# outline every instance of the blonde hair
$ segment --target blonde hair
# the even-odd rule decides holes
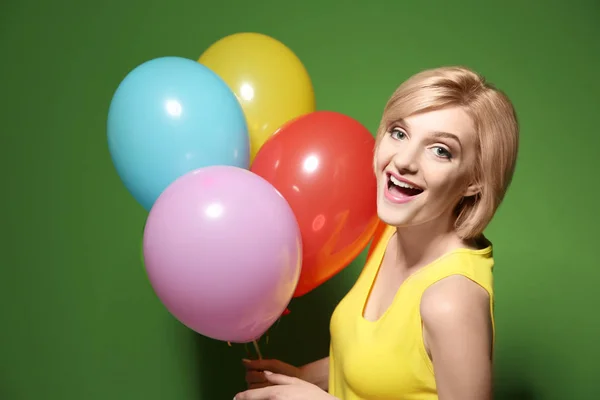
[[[486,81],[484,77],[465,67],[443,67],[424,71],[412,76],[397,89],[386,104],[376,139],[376,149],[384,134],[391,128],[393,124],[414,114],[452,106],[460,106],[470,115],[476,127],[478,152],[472,178],[480,188],[479,194],[468,197],[463,197],[456,207],[455,228],[462,239],[478,239],[493,217],[504,197],[512,179],[517,157],[519,137],[519,126],[515,110],[509,98],[501,91]]]

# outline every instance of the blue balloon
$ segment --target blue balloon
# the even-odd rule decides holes
[[[198,62],[180,57],[164,57],[145,62],[131,71],[119,85],[110,104],[107,125],[108,144],[111,158],[119,176],[130,193],[148,211],[167,186],[186,173],[199,168],[215,165],[226,165],[249,169],[250,149],[248,129],[243,110],[234,93],[218,75]]]

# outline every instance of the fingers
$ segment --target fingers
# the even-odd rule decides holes
[[[263,371],[267,370],[275,373],[295,377],[299,376],[299,368],[276,359],[267,359],[251,360],[243,359],[243,363],[247,370]]]
[[[267,380],[265,375],[264,372],[255,370],[248,370],[245,375],[245,379],[248,384],[253,384],[266,382]]]
[[[276,374],[269,371],[252,371],[254,370],[246,372],[246,382],[248,385],[249,389],[259,388],[264,387],[275,384],[276,385],[280,385],[297,383],[298,379],[281,374]]]
[[[237,394],[233,400],[265,400],[274,399],[276,394],[276,386],[272,386],[268,387],[251,390],[248,390]]]
[[[257,360],[253,361],[249,360],[243,360],[244,365],[246,366],[246,370],[245,379],[249,390],[254,389],[264,388],[273,385],[273,383],[269,382],[266,377],[265,373],[263,372],[263,368],[270,365],[275,366],[274,364],[277,364],[276,360]]]
[[[301,383],[302,381],[296,378],[285,375],[280,374],[276,374],[269,371],[265,371],[264,373],[267,381],[273,384],[278,385],[290,385],[294,384]]]
[[[274,385],[266,380],[265,382],[253,384],[248,385],[248,390],[263,388]]]
[[[274,384],[269,386],[255,389],[250,389],[235,395],[234,400],[266,400],[278,398],[284,393],[284,385],[295,385],[302,384],[306,385],[306,383],[297,378],[290,377],[285,375],[275,374],[265,370],[265,376],[270,384]]]

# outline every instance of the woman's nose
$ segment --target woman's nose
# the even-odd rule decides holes
[[[398,151],[392,160],[393,164],[397,169],[399,173],[404,174],[415,174],[418,170],[418,166],[417,153],[416,149],[412,149],[407,146],[401,150],[403,151]]]

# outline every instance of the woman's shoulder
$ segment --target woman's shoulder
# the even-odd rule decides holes
[[[430,303],[431,307],[445,306],[451,308],[460,306],[464,303],[485,305],[489,305],[489,301],[493,296],[493,272],[494,264],[492,243],[484,239],[475,246],[471,247],[458,247],[450,251],[438,259],[419,277],[423,289],[421,303],[426,309]]]
[[[461,340],[474,334],[478,337],[486,333],[493,325],[491,313],[492,296],[486,289],[467,278],[460,275],[453,275],[434,284],[424,292],[420,304],[420,315],[429,337],[438,338],[450,344],[454,342],[457,346]]]
[[[432,318],[442,317],[447,313],[452,313],[457,316],[472,313],[477,309],[483,312],[489,309],[490,300],[493,296],[493,270],[494,264],[492,243],[482,235],[469,247],[459,247],[449,252],[442,258],[439,267],[431,271],[432,275],[429,283],[423,292],[421,300],[421,311]]]
[[[494,266],[493,245],[486,237],[482,236],[468,243],[463,243],[450,250],[441,258],[444,264],[440,272],[444,272],[449,275],[457,274],[460,275],[465,275],[472,280],[487,279],[491,276]]]
[[[436,314],[449,313],[457,313],[461,314],[475,307],[489,308],[490,293],[486,289],[476,282],[463,275],[451,275],[434,283],[424,291],[421,302],[422,312],[428,315],[435,316]]]

